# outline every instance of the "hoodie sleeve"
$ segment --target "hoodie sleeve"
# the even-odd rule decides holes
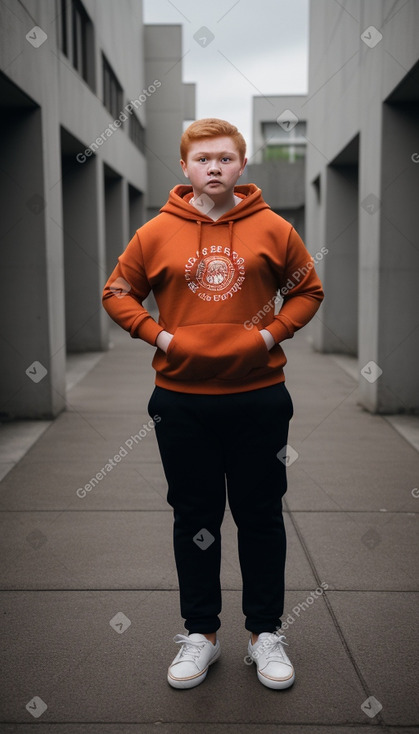
[[[295,332],[310,321],[318,309],[324,297],[322,285],[315,271],[313,259],[297,232],[293,228],[289,236],[285,269],[281,277],[280,292],[284,300],[280,312],[274,317],[274,321],[265,328],[270,332],[277,343],[292,337]]]
[[[148,311],[142,306],[143,301],[151,291],[151,287],[146,275],[140,240],[137,231],[123,253],[118,259],[118,263],[108,280],[104,288],[102,302],[105,309],[111,318],[124,329],[130,332],[132,338],[140,338],[154,346],[157,336],[164,329],[152,317]]]

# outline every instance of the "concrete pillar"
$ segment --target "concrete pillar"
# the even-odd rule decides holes
[[[418,242],[419,218],[417,195],[419,171],[418,152],[419,102],[393,104],[383,104],[382,155],[382,186],[380,206],[378,213],[381,225],[380,262],[378,273],[377,334],[376,361],[383,373],[376,382],[375,411],[389,413],[419,411],[419,378],[418,374],[419,356],[419,250]]]
[[[104,184],[105,188],[105,219],[106,241],[106,277],[108,277],[116,265],[118,256],[122,253],[125,248],[128,241],[128,234],[127,215],[124,192],[126,188],[122,177],[115,175],[111,175],[110,169],[106,167],[105,172]]]
[[[101,296],[106,274],[104,207],[103,163],[94,155],[82,163],[77,162],[75,156],[67,153],[75,141],[67,134],[62,136],[63,146],[63,211],[64,233],[66,328],[67,352],[99,351],[107,348],[109,323],[101,304]],[[82,150],[82,144],[77,141],[75,149]]]
[[[53,229],[56,236],[53,243],[49,238],[53,213],[46,208],[45,171],[49,164],[49,152],[43,143],[42,117],[40,108],[28,105],[28,98],[14,86],[12,107],[3,109],[0,124],[2,204],[1,235],[1,252],[2,286],[0,292],[0,307],[2,315],[0,373],[0,413],[3,418],[47,418],[55,416],[63,409],[65,401],[64,361],[63,340],[64,329],[63,306],[61,230]],[[50,291],[54,292],[54,306]],[[52,248],[55,256],[50,257]]]
[[[360,374],[359,381],[359,403],[372,413],[380,412],[378,392],[380,379],[379,333],[378,329],[380,294],[381,229],[380,200],[381,196],[382,104],[373,103],[368,110],[368,115],[365,115],[363,128],[360,138],[360,152],[359,183],[360,187],[359,226],[360,261],[359,274],[359,320],[358,365]]]
[[[129,238],[131,239],[137,229],[139,229],[145,221],[145,217],[144,198],[143,193],[131,185],[129,185],[128,188],[129,223],[129,231],[130,233]],[[166,202],[162,202],[163,205]]]
[[[358,167],[353,165],[329,165],[326,172],[326,220],[325,224],[326,246],[329,251],[325,257],[324,264],[327,275],[327,296],[322,314],[324,329],[323,351],[356,355],[358,344]]]
[[[316,179],[309,183],[307,181],[306,192],[306,204],[305,208],[306,220],[309,224],[306,230],[306,236],[305,243],[310,253],[314,256],[316,252],[320,251],[322,246],[326,246],[324,220],[325,222],[325,211],[322,201],[325,185],[325,174],[323,171]],[[323,300],[320,310],[308,326],[313,347],[316,351],[324,351],[325,329],[323,318],[323,312],[325,305]],[[326,275],[326,262],[323,258],[316,266],[316,270],[322,282],[325,283]]]

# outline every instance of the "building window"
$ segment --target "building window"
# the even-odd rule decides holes
[[[289,145],[285,146],[273,145],[266,145],[263,152],[263,158],[265,161],[270,160],[277,160],[281,159],[288,160],[288,162],[292,163],[301,158],[305,158],[306,152],[306,145]]]
[[[122,88],[111,66],[103,54],[102,55],[103,92],[103,102],[106,108],[115,119],[119,116],[122,110]]]
[[[276,122],[268,122],[262,123],[262,131],[264,142],[264,160],[272,160],[285,159],[292,163],[300,158],[304,158],[306,154],[306,147],[307,141],[305,136],[306,130],[306,122],[302,121],[297,123],[289,130],[284,129]]]
[[[57,29],[58,41],[58,46],[61,51],[69,60],[72,65],[93,91],[95,90],[94,36],[93,25],[80,0],[57,0],[58,16],[58,25]]]
[[[265,141],[270,144],[286,144],[287,141],[297,142],[305,144],[306,140],[305,136],[306,132],[306,121],[299,121],[289,130],[284,129],[276,122],[266,122],[262,123],[262,133]]]
[[[132,141],[137,148],[143,153],[145,152],[145,129],[133,112],[129,118],[129,136]]]
[[[59,48],[65,56],[69,57],[68,46],[68,34],[67,11],[67,0],[58,0],[57,4],[58,12],[58,24],[57,28],[58,34],[58,44]]]
[[[73,56],[73,65],[87,83],[88,81],[88,66],[87,43],[89,19],[82,5],[78,0],[73,0],[72,11]]]

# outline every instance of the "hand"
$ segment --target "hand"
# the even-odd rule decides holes
[[[172,334],[164,330],[159,333],[159,334],[156,340],[156,346],[166,353],[171,340],[172,340],[173,336]]]
[[[265,342],[268,351],[275,345],[275,341],[271,333],[266,329],[262,329],[261,331],[260,329],[260,333]]]

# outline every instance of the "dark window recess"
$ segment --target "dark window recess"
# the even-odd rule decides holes
[[[103,103],[114,119],[118,118],[122,111],[122,88],[112,68],[103,54],[102,57],[103,87]]]
[[[68,35],[67,12],[67,0],[58,0],[57,6],[58,8],[58,44],[59,48],[65,56],[69,57],[68,42]]]
[[[94,33],[93,25],[80,0],[56,0],[57,16],[57,37],[58,47],[91,89],[95,91]]]
[[[73,46],[73,65],[85,81],[89,84],[88,51],[87,45],[90,21],[81,3],[77,0],[73,0],[72,9],[72,24]]]
[[[132,141],[137,148],[143,153],[145,152],[145,130],[143,126],[133,112],[129,115],[129,136]]]

